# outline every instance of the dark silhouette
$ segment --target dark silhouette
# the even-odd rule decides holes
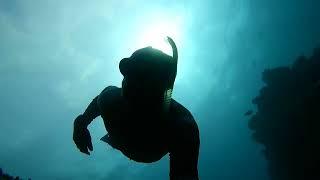
[[[243,115],[248,116],[249,116],[253,114],[253,111],[251,110],[249,110]]]
[[[113,86],[109,86],[93,99],[83,114],[79,115],[74,122],[74,128],[73,139],[79,150],[84,153],[89,155],[93,148],[90,135],[87,126],[98,116],[102,117],[108,134],[100,139],[119,150],[127,157],[137,162],[151,163],[159,160],[168,153],[170,157],[170,180],[184,179],[197,180],[198,176],[197,166],[200,141],[198,127],[191,113],[184,107],[172,98],[171,96],[176,75],[178,55],[176,46],[173,40],[168,37],[168,41],[173,49],[173,57],[169,56],[158,50],[148,47],[135,51],[130,58],[125,58],[120,61],[119,66],[120,71],[124,77],[121,88]]]
[[[260,90],[259,96],[254,99],[253,103],[257,105],[258,110],[251,118],[249,122],[249,127],[254,131],[253,136],[256,141],[263,144],[265,147],[264,153],[269,163],[269,169],[272,179],[277,180],[295,180],[320,179],[320,108],[320,88],[319,84],[320,78],[320,48],[314,50],[313,54],[310,58],[302,57],[298,58],[291,67],[281,67],[263,71],[263,80],[267,85]]]
[[[0,180],[23,180],[18,176],[15,177],[10,175],[3,172],[2,168],[0,168]],[[27,180],[32,180],[30,178]]]

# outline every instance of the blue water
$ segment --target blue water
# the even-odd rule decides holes
[[[94,151],[89,157],[78,151],[72,140],[73,119],[84,110],[90,101],[108,85],[120,86],[122,77],[118,69],[118,62],[142,46],[148,46],[149,38],[158,34],[163,35],[167,33],[176,41],[179,52],[178,72],[172,96],[189,109],[197,120],[201,135],[201,144],[199,162],[200,179],[209,180],[268,180],[267,163],[261,152],[263,147],[252,140],[248,124],[248,118],[242,115],[249,109],[255,109],[251,102],[262,86],[261,74],[264,69],[291,64],[299,54],[310,55],[314,47],[320,46],[320,2],[316,0],[262,0],[258,1],[246,0],[238,0],[168,1],[164,0],[155,3],[150,1],[95,1],[82,2],[74,0],[64,1],[36,1],[0,0],[0,165],[4,172],[25,178],[40,179],[78,179],[120,179],[159,180],[168,179],[169,160],[167,156],[157,163],[151,164],[140,164],[129,160],[120,153],[99,140],[106,133],[101,118],[96,119],[89,127],[93,140]]]

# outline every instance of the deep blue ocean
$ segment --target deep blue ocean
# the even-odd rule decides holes
[[[243,0],[155,1],[129,0],[117,1],[35,0],[31,1],[13,0],[0,0],[0,167],[5,173],[25,179],[40,180],[101,180],[105,179],[128,180],[162,180],[169,179],[169,159],[167,155],[156,163],[144,164],[132,161],[99,139],[107,133],[102,120],[98,118],[89,125],[94,149],[89,157],[79,152],[72,140],[73,122],[77,115],[83,112],[92,99],[108,85],[121,86],[122,76],[119,70],[119,63],[122,58],[130,56],[137,49],[151,45],[171,55],[170,46],[161,40],[166,36],[171,36],[176,42],[179,53],[178,70],[172,97],[191,111],[199,126],[201,143],[198,168],[200,180],[271,180],[268,171],[268,162],[263,154],[264,146],[253,139],[248,124],[250,116],[243,115],[249,110],[256,111],[256,107],[252,102],[264,85],[262,78],[262,71],[282,66],[290,66],[300,55],[311,56],[314,49],[320,46],[320,0]]]

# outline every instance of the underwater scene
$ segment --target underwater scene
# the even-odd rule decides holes
[[[316,180],[320,178],[320,0],[214,0],[182,1],[110,0],[106,1],[46,0],[23,1],[19,0],[0,0],[0,180],[200,180]]]

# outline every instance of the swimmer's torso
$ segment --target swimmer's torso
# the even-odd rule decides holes
[[[101,115],[104,121],[106,129],[108,132],[108,138],[107,142],[113,147],[119,150],[130,159],[140,162],[153,162],[158,160],[168,153],[169,145],[168,137],[170,133],[169,123],[170,114],[166,117],[162,117],[161,113],[157,112],[151,105],[149,106],[132,105],[125,100],[121,94],[121,89],[113,86],[108,86],[99,96],[98,101],[98,105],[101,111]]]

